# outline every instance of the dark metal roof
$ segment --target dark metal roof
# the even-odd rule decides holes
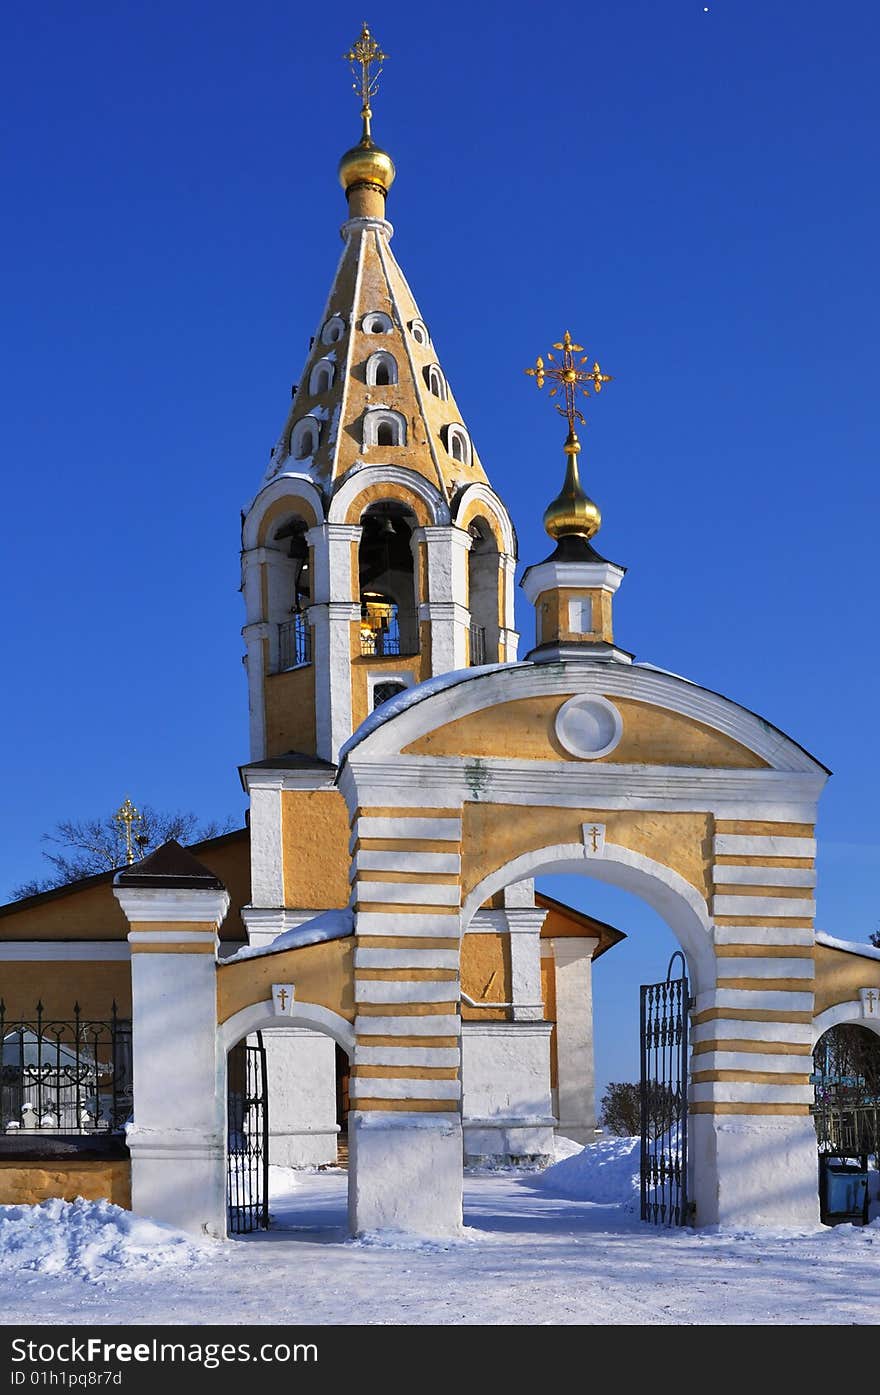
[[[146,888],[224,890],[224,883],[175,840],[169,840],[141,861],[125,868],[115,874],[114,883],[120,887]]]

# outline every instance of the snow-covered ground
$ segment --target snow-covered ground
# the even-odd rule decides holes
[[[455,1242],[351,1242],[345,1238],[346,1176],[340,1171],[304,1174],[272,1169],[274,1227],[268,1233],[225,1243],[195,1242],[103,1203],[46,1203],[42,1208],[0,1207],[0,1308],[3,1323],[454,1323],[477,1324],[877,1323],[880,1319],[880,1223],[796,1232],[722,1233],[657,1231],[638,1222],[633,1179],[638,1154],[633,1140],[609,1140],[574,1153],[544,1173],[469,1173],[465,1178],[466,1236]]]

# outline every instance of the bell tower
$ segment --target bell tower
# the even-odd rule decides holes
[[[418,305],[390,247],[393,229],[384,214],[396,167],[372,137],[372,105],[384,56],[366,24],[348,56],[361,103],[362,139],[341,158],[338,174],[348,203],[341,258],[288,413],[259,490],[242,521],[242,579],[247,621],[245,628],[252,762],[297,752],[337,763],[342,745],[372,710],[404,688],[448,671],[516,659],[517,639],[513,617],[516,538],[507,510],[491,487]]]

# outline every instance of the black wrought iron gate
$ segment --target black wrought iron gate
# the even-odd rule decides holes
[[[232,1234],[244,1234],[269,1227],[268,1196],[268,1099],[266,1054],[261,1033],[256,1033],[254,1045],[250,1040],[241,1042],[229,1052],[227,1097],[227,1187],[228,1230]]]
[[[666,979],[660,983],[642,986],[640,1022],[641,1062],[640,1098],[641,1114],[641,1219],[660,1226],[680,1226],[689,1222],[687,1164],[687,1109],[689,988],[684,957],[679,951],[670,960]],[[673,979],[672,974],[676,958],[681,960],[681,977]]]

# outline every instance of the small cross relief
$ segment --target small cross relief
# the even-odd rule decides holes
[[[272,984],[272,995],[274,1014],[281,1016],[292,1016],[295,997],[294,984]]]
[[[605,850],[605,824],[585,823],[582,830],[586,857],[603,857]]]

